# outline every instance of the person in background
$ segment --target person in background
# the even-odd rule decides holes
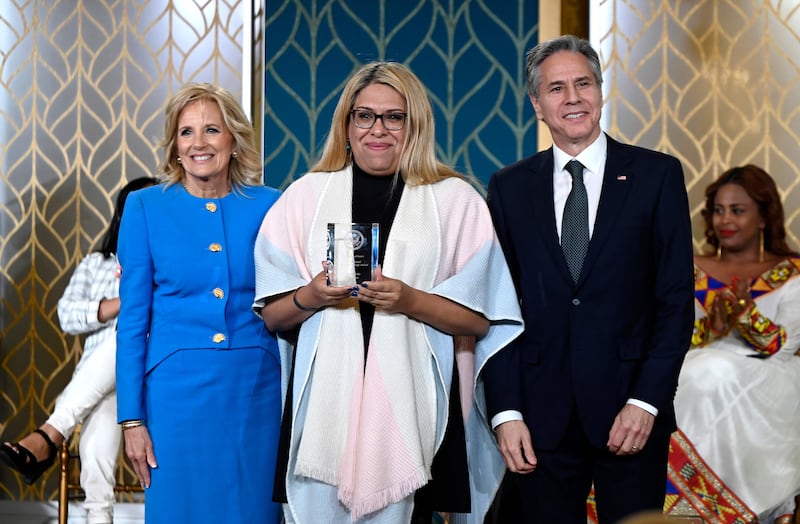
[[[121,438],[121,434],[116,423],[115,362],[117,316],[119,312],[119,270],[116,255],[120,221],[127,197],[133,191],[156,184],[156,179],[142,176],[127,183],[118,194],[113,216],[98,250],[88,254],[76,268],[59,302],[57,311],[61,327],[70,335],[86,335],[83,352],[70,381],[56,400],[53,412],[44,424],[18,442],[6,442],[0,448],[0,459],[21,474],[27,483],[32,484],[55,462],[62,442],[70,437],[77,425],[81,424],[79,451],[81,463],[80,483],[85,493],[84,506],[89,524],[104,524],[113,522],[115,473]]]
[[[679,371],[692,331],[692,236],[687,194],[680,162],[672,156],[619,142],[601,131],[602,81],[599,57],[588,41],[570,35],[540,43],[527,53],[527,92],[538,117],[549,127],[554,146],[493,174],[488,191],[489,207],[522,304],[525,333],[487,362],[484,381],[489,415],[510,474],[506,486],[517,493],[522,515],[511,521],[579,524],[587,521],[587,499],[593,484],[600,523],[613,523],[636,512],[661,509],[664,503],[669,439],[675,427],[673,401]]]
[[[460,175],[436,159],[433,112],[423,84],[407,67],[393,61],[364,64],[348,81],[334,111],[332,125],[319,163],[289,187],[265,218],[256,245],[257,291],[254,306],[270,330],[281,334],[286,394],[281,464],[276,482],[279,499],[287,501],[284,510],[287,523],[431,522],[434,511],[468,514],[472,522],[481,522],[504,468],[481,408],[484,400],[479,388],[473,397],[474,378],[488,357],[521,332],[518,303],[484,200]],[[328,224],[376,223],[380,226],[375,273],[350,285],[328,285],[325,265]]]
[[[681,369],[675,403],[679,431],[674,434],[670,457],[670,474],[679,475],[687,456],[692,460],[694,474],[708,486],[718,486],[717,477],[722,483],[716,505],[737,498],[743,503],[729,507],[743,522],[792,523],[796,496],[800,491],[800,334],[800,255],[787,244],[783,210],[776,184],[767,172],[752,164],[728,169],[705,190],[705,234],[710,254],[695,256],[695,326],[690,350]],[[698,485],[694,480],[674,483],[686,497],[704,498],[684,489]]]
[[[159,169],[167,183],[132,194],[120,229],[119,258],[123,270],[120,287],[122,303],[118,324],[117,357],[118,418],[124,433],[126,452],[145,489],[145,518],[148,524],[164,523],[279,522],[280,506],[270,501],[280,417],[280,367],[276,341],[250,307],[255,290],[254,243],[262,218],[280,193],[262,185],[261,157],[255,146],[254,132],[241,106],[228,91],[207,83],[193,83],[180,88],[167,104],[164,136],[161,143],[164,153]]]

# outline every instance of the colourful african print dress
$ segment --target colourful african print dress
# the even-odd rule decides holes
[[[729,523],[770,522],[794,509],[794,498],[800,491],[800,317],[800,258],[786,259],[753,280],[751,285],[754,304],[740,316],[739,323],[727,336],[717,337],[708,326],[707,312],[716,294],[731,292],[730,287],[695,266],[696,320],[692,345],[681,371],[675,404],[679,429],[673,437],[670,450],[669,481],[666,509],[668,513],[681,504],[688,504],[708,522]]]

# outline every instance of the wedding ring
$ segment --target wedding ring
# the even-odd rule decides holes
[[[738,300],[738,303],[740,307],[744,307],[747,305],[747,301],[744,299],[742,298]]]
[[[638,451],[638,447],[634,446],[631,447],[632,451]]]

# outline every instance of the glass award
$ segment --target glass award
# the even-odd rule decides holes
[[[326,258],[327,266],[326,276],[328,286],[345,286],[352,287],[362,282],[372,280],[373,270],[377,267],[379,243],[379,223],[329,223],[327,234],[327,254]]]

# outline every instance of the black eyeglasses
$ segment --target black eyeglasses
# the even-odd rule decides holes
[[[364,129],[371,129],[379,118],[386,130],[397,131],[403,128],[406,120],[407,114],[402,112],[394,112],[381,114],[377,114],[367,109],[356,109],[351,111],[352,118],[356,127]]]

